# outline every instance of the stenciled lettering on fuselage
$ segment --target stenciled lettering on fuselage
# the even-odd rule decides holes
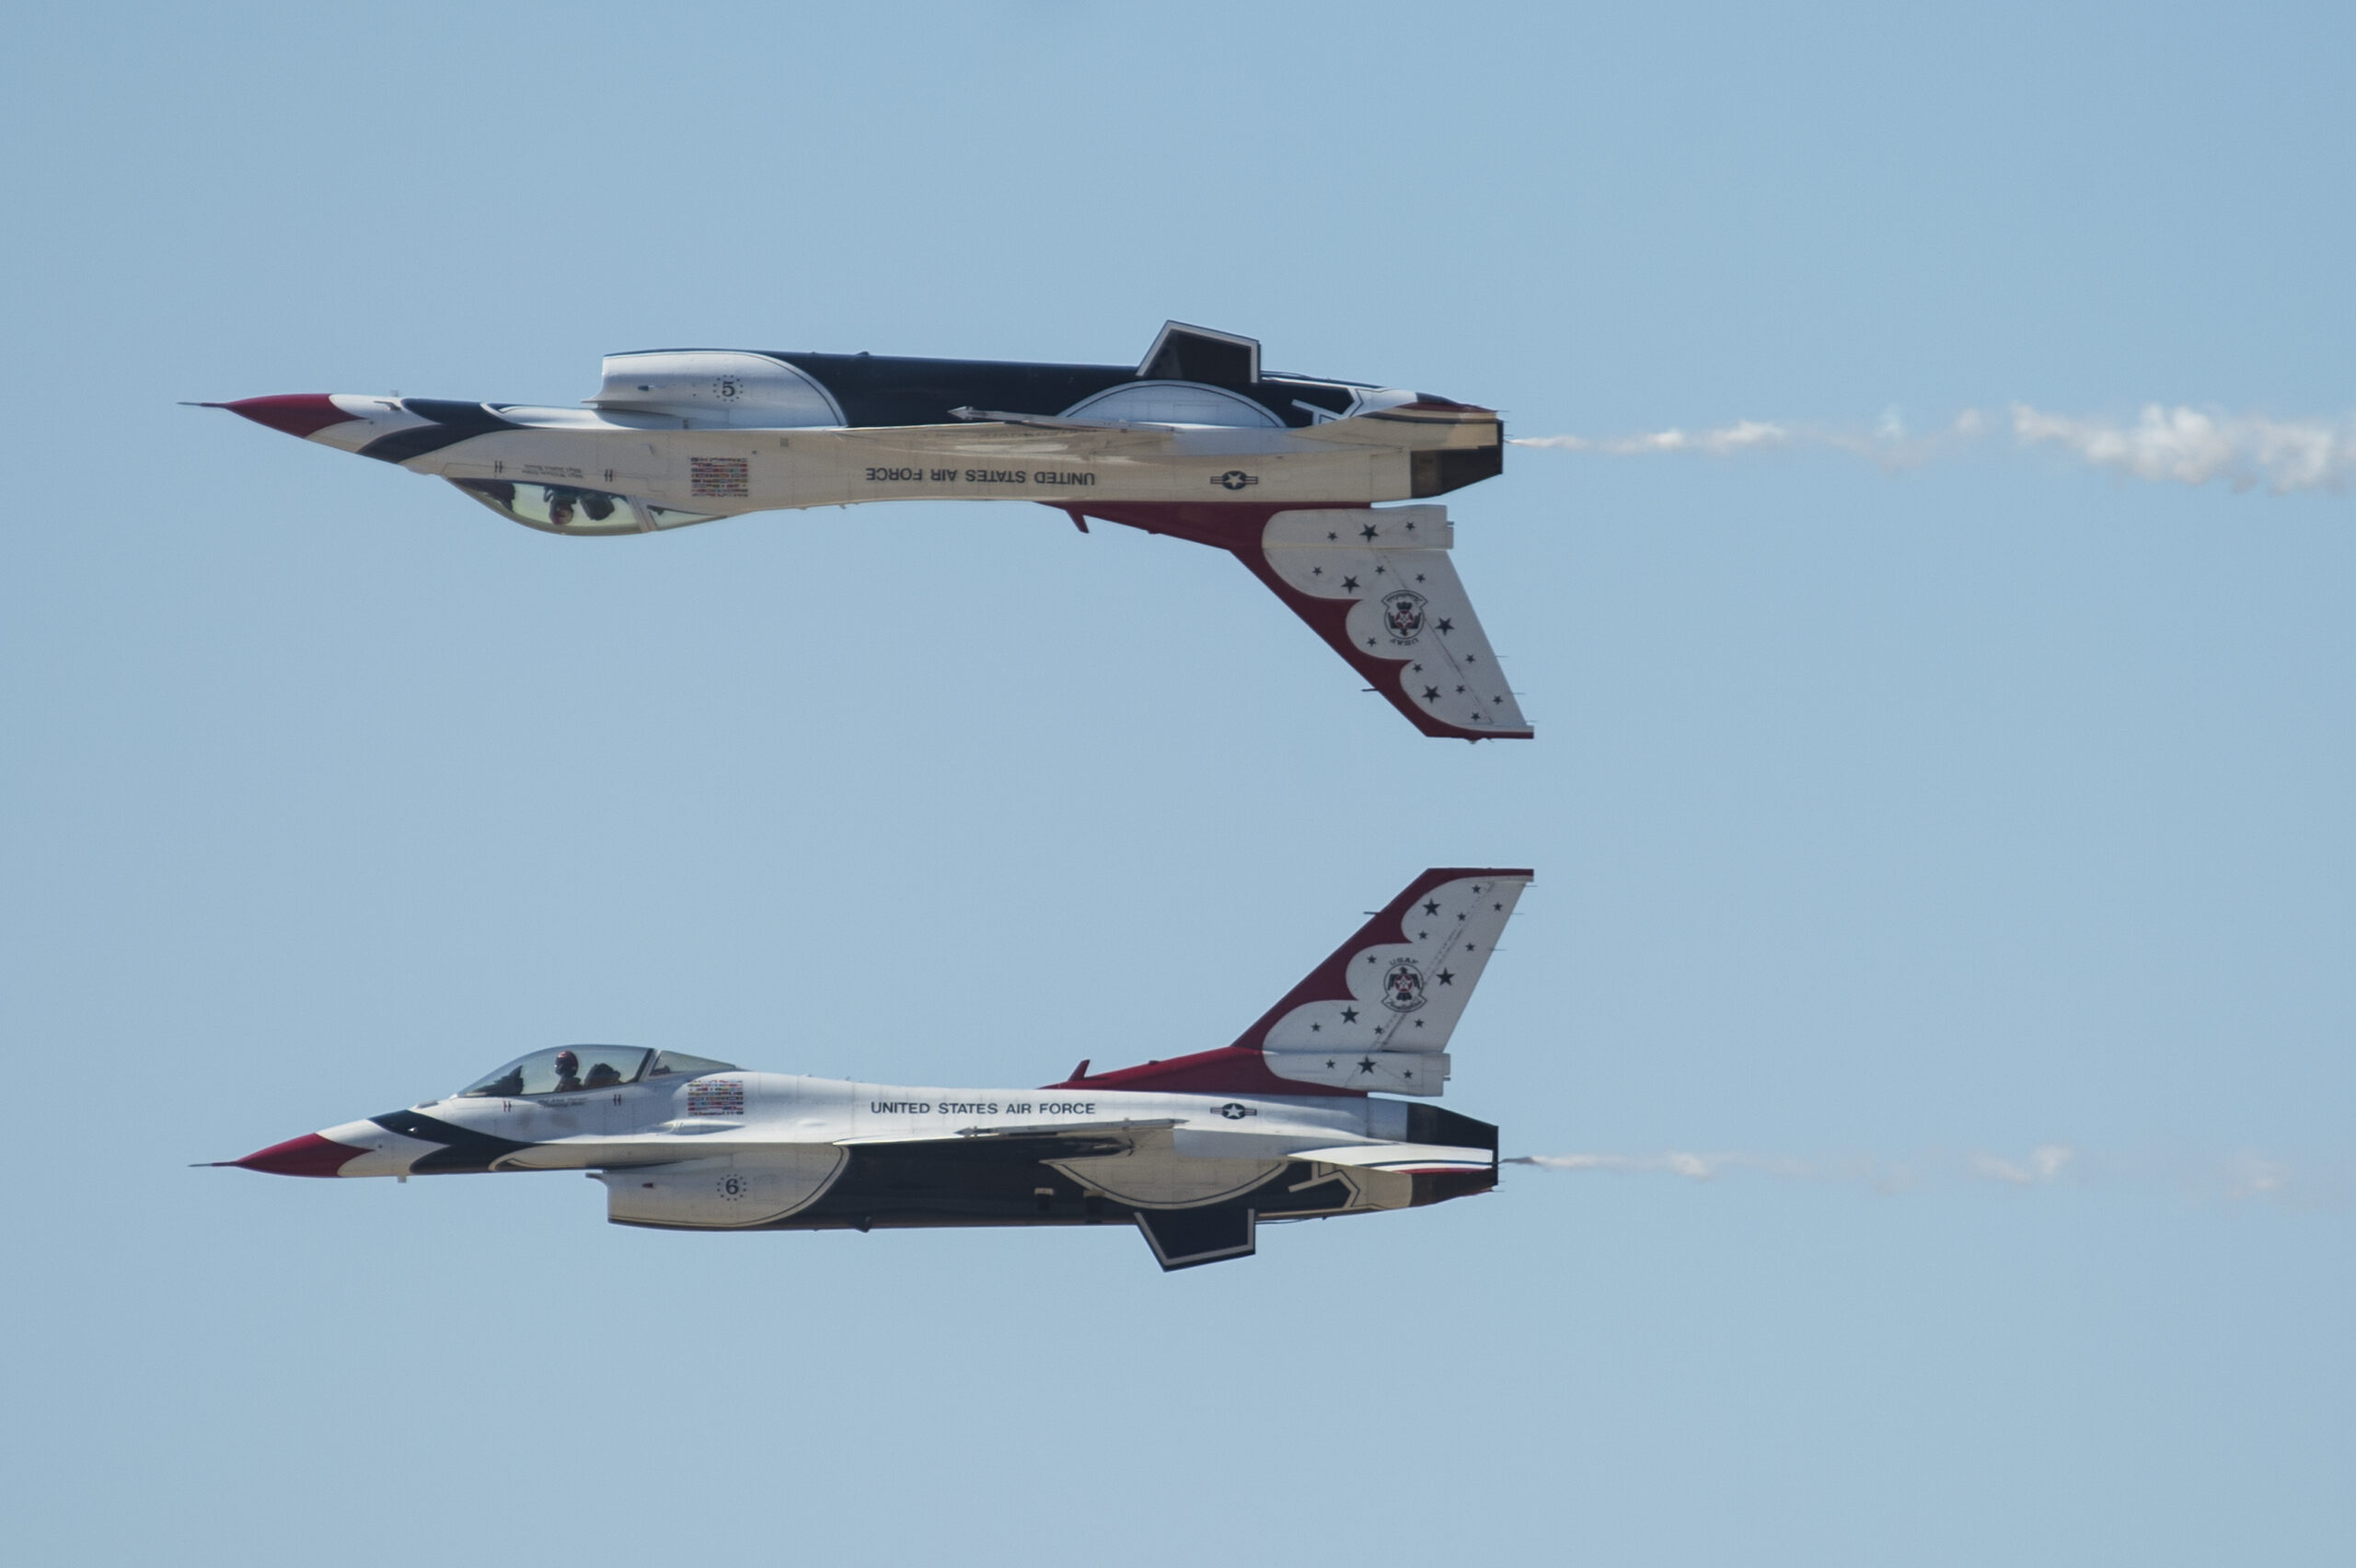
[[[1092,471],[1040,470],[872,466],[863,468],[865,481],[872,484],[996,485],[1041,485],[1052,487],[1091,487],[1098,484],[1098,476]]]
[[[1097,1102],[1074,1101],[870,1101],[870,1113],[883,1115],[956,1114],[961,1115],[1094,1115]]]

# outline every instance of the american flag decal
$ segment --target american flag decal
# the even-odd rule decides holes
[[[749,461],[742,458],[690,456],[691,495],[700,498],[749,499]]]
[[[745,1089],[742,1079],[706,1079],[690,1083],[687,1094],[687,1113],[689,1116],[742,1115],[745,1114]]]

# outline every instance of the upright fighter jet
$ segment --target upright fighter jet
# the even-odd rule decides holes
[[[1264,372],[1257,340],[1172,321],[1135,367],[769,352],[674,350],[608,356],[598,393],[583,407],[562,408],[363,395],[287,394],[215,404],[281,432],[445,478],[506,518],[549,533],[592,536],[658,531],[747,513],[904,499],[1028,500],[1065,511],[1083,532],[1091,517],[1231,551],[1426,735],[1477,740],[1531,734],[1449,559],[1453,533],[1444,505],[1375,505],[1436,497],[1500,472],[1504,439],[1495,411],[1402,389]]]
[[[1435,1105],[1386,1096],[1439,1097],[1449,1074],[1449,1040],[1531,871],[1503,869],[1427,870],[1227,1047],[1091,1075],[1086,1059],[1065,1079],[1038,1090],[901,1087],[759,1072],[676,1052],[612,1044],[545,1049],[506,1064],[453,1095],[289,1140],[225,1164],[283,1175],[352,1177],[541,1170],[583,1170],[606,1186],[609,1221],[647,1228],[722,1230],[1136,1224],[1165,1271],[1252,1254],[1259,1221],[1345,1216],[1425,1205],[1490,1190],[1497,1179],[1497,1128]]]

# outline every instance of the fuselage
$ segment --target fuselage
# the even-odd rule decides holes
[[[1351,1096],[1216,1099],[1203,1095],[899,1086],[752,1071],[533,1096],[459,1095],[327,1129],[321,1136],[365,1152],[335,1172],[352,1177],[627,1166],[792,1144],[827,1145],[1001,1137],[1022,1131],[1055,1136],[1098,1124],[1167,1124],[1183,1144],[1193,1130],[1254,1136],[1272,1151],[1290,1152],[1337,1144],[1398,1142],[1406,1139],[1408,1106],[1402,1101]]]
[[[1487,1190],[1496,1182],[1496,1129],[1433,1105],[1353,1095],[1248,1096],[901,1086],[735,1070],[542,1095],[469,1091],[308,1135],[233,1163],[285,1174],[354,1177],[579,1170],[606,1185],[609,1218],[622,1224],[685,1229],[791,1229],[1128,1223],[1147,1214],[1246,1206],[1263,1219],[1345,1215],[1413,1206]]]
[[[1132,367],[697,350],[609,355],[600,393],[581,408],[345,394],[257,398],[226,406],[292,434],[448,479],[514,520],[549,531],[588,536],[652,531],[752,512],[914,499],[1029,500],[1066,508],[1245,502],[1350,507],[1436,495],[1496,473],[1502,442],[1494,412],[1407,391],[1283,375],[1229,385],[1142,378]]]
[[[1062,1081],[1034,1089],[910,1086],[764,1072],[676,1050],[600,1043],[546,1047],[508,1061],[451,1094],[288,1140],[224,1164],[276,1174],[321,1178],[585,1170],[606,1187],[608,1219],[626,1225],[701,1230],[1135,1224],[1165,1270],[1249,1255],[1259,1222],[1405,1208],[1491,1190],[1498,1180],[1497,1128],[1435,1104],[1450,1075],[1449,1039],[1531,873],[1524,868],[1433,867],[1414,879],[1229,1045],[1093,1073],[1085,1059]]]
[[[655,351],[607,356],[598,394],[575,408],[352,394],[278,394],[216,405],[296,437],[443,478],[508,520],[548,534],[592,536],[661,532],[751,513],[905,500],[1028,501],[1063,510],[1083,531],[1093,519],[1230,550],[1426,735],[1463,739],[1527,738],[1531,732],[1449,558],[1454,535],[1443,505],[1378,506],[1433,498],[1500,472],[1504,441],[1495,411],[1406,390],[1261,372],[1254,341],[1171,323],[1138,367],[721,350]]]

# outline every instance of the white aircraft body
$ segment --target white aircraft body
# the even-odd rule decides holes
[[[359,1177],[515,1170],[584,1170],[606,1186],[609,1220],[633,1226],[715,1230],[1136,1224],[1166,1270],[1251,1254],[1259,1221],[1343,1216],[1409,1207],[1488,1191],[1497,1178],[1497,1128],[1426,1102],[1444,1090],[1452,1031],[1531,872],[1461,867],[1424,872],[1229,1047],[1093,1075],[1084,1060],[1068,1078],[1042,1089],[918,1088],[750,1071],[714,1060],[634,1046],[583,1045],[545,1049],[510,1063],[453,1095],[289,1140],[225,1164],[285,1175]]]
[[[1531,734],[1449,560],[1454,536],[1445,505],[1412,504],[1500,472],[1503,428],[1495,411],[1406,390],[1262,372],[1256,340],[1172,322],[1137,367],[680,349],[608,356],[598,393],[583,407],[546,407],[352,394],[277,395],[215,405],[290,434],[445,478],[506,518],[550,534],[606,536],[657,532],[754,512],[900,500],[1026,500],[1065,511],[1084,532],[1091,517],[1211,545],[1234,554],[1426,734],[1479,740]]]

